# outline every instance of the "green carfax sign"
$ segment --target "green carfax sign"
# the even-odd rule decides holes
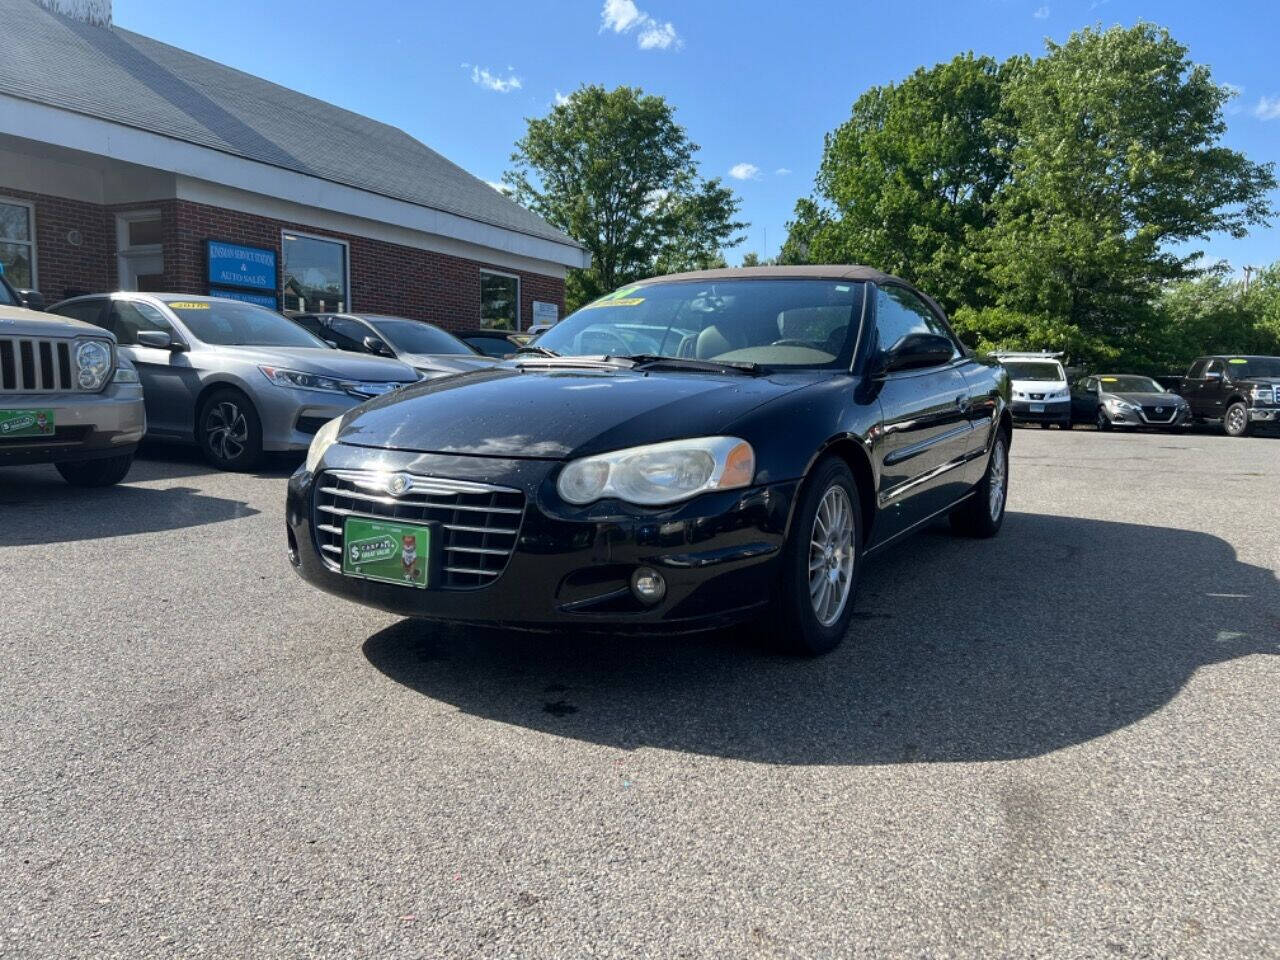
[[[344,527],[344,547],[342,569],[344,574],[385,582],[424,588],[428,586],[431,529],[425,525],[347,517]]]
[[[55,431],[53,410],[0,410],[0,438],[53,436]]]

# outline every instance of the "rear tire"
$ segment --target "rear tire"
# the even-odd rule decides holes
[[[1242,402],[1237,401],[1229,406],[1223,418],[1223,426],[1227,435],[1234,437],[1243,437],[1248,435],[1250,426],[1247,406]]]
[[[832,457],[820,462],[806,480],[794,517],[791,533],[782,551],[779,601],[761,625],[770,646],[793,656],[816,656],[830,652],[842,642],[851,620],[862,559],[862,522],[858,489],[849,468],[842,460]]]
[[[1073,421],[1069,420],[1059,424],[1061,430],[1071,430],[1074,425]]]
[[[253,469],[262,459],[262,431],[259,416],[246,395],[234,388],[219,388],[208,396],[199,410],[196,429],[198,442],[207,461],[216,468],[229,471],[245,471]]]
[[[998,433],[990,455],[987,468],[972,495],[964,503],[952,510],[950,519],[953,530],[960,535],[976,538],[993,538],[1002,527],[1007,502],[1009,469],[1008,451],[1009,447],[1008,435],[1002,430]]]
[[[67,483],[73,486],[89,488],[112,486],[122,481],[129,472],[135,455],[131,453],[112,457],[86,461],[64,462],[55,464],[56,469]]]
[[[1051,423],[1043,420],[1040,424],[1041,429],[1047,430],[1051,428]]]

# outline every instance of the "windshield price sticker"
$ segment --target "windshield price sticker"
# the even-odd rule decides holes
[[[167,304],[171,310],[210,310],[210,304],[205,302],[179,302],[175,301]]]
[[[0,437],[7,438],[53,436],[55,431],[53,410],[0,410]]]
[[[625,298],[609,300],[601,300],[588,305],[581,309],[589,309],[609,307],[628,307],[637,306],[645,302],[644,298],[634,297],[636,298]]]
[[[1229,363],[1237,365],[1243,365],[1248,363],[1247,359],[1237,358],[1229,359]]]

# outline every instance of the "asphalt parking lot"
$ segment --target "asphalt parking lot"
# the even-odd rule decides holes
[[[0,684],[0,956],[23,957],[365,956],[390,957],[799,957],[866,956],[1273,957],[1280,953],[1280,494],[1280,439],[1017,431],[1009,517],[999,539],[972,543],[932,530],[880,558],[865,571],[853,637],[832,656],[810,662],[777,658],[728,634],[670,640],[547,637],[426,628],[311,591],[288,569],[281,518],[287,462],[254,477],[213,473],[184,450],[150,449],[121,488],[73,491],[45,466],[0,471],[0,580],[4,590]]]

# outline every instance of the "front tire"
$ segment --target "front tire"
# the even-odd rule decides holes
[[[1243,437],[1248,435],[1250,426],[1247,406],[1242,402],[1237,401],[1229,406],[1223,420],[1224,429],[1227,435],[1234,437]]]
[[[67,483],[73,486],[89,488],[112,486],[122,481],[129,472],[135,455],[130,453],[113,457],[84,461],[55,463],[56,469]]]
[[[1104,409],[1100,406],[1097,411],[1095,419],[1096,426],[1099,431],[1107,431],[1111,430],[1113,425]]]
[[[260,420],[251,402],[241,391],[233,388],[223,388],[214,391],[202,404],[197,421],[197,438],[206,460],[217,469],[232,471],[246,471],[255,467],[262,458],[262,432]]]
[[[970,498],[952,511],[950,517],[953,530],[960,535],[977,538],[993,538],[1002,527],[1007,502],[1009,469],[1007,433],[1001,431],[994,442],[986,470]]]
[[[831,458],[821,461],[805,482],[790,535],[782,553],[781,588],[776,611],[765,621],[771,645],[791,655],[814,656],[828,653],[839,645],[850,625],[862,559],[862,521],[857,485],[847,465],[841,459]]]

